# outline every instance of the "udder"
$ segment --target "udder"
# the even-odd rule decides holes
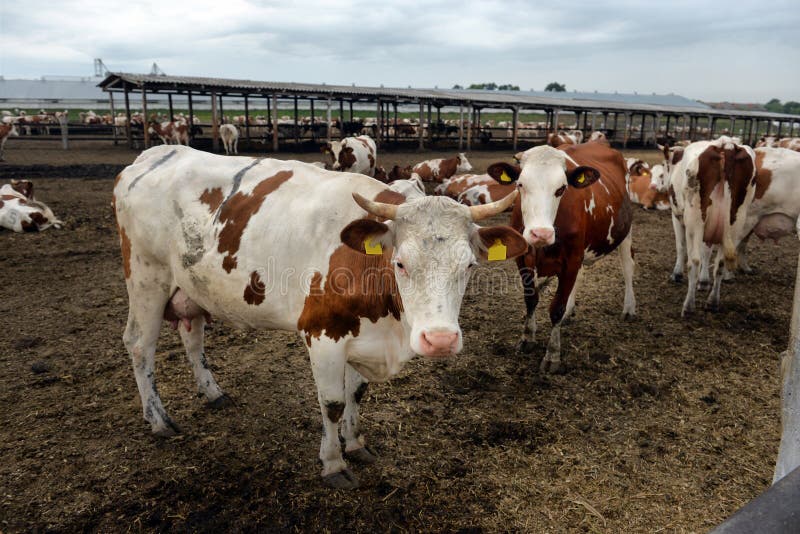
[[[164,319],[170,322],[173,329],[177,329],[179,324],[183,324],[187,332],[191,331],[191,321],[195,318],[201,316],[205,316],[206,322],[211,323],[211,317],[209,313],[192,300],[189,297],[182,289],[178,288],[167,304],[164,311]]]
[[[781,237],[794,233],[795,229],[795,221],[790,217],[781,213],[773,213],[761,218],[753,231],[761,239],[772,239],[776,241]]]

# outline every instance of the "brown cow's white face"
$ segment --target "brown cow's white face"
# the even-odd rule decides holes
[[[530,149],[516,156],[520,162],[520,171],[516,174],[514,167],[509,165],[502,168],[506,174],[505,179],[490,167],[487,172],[501,183],[516,181],[521,195],[520,200],[524,226],[523,235],[529,244],[536,247],[552,245],[556,238],[554,224],[561,200],[568,187],[587,187],[599,178],[599,172],[592,168],[580,166],[564,152],[546,145]]]
[[[469,277],[479,258],[486,258],[488,246],[499,240],[506,246],[506,260],[526,252],[527,245],[518,233],[507,227],[483,228],[477,226],[473,221],[470,209],[446,197],[424,197],[409,201],[397,207],[393,220],[383,223],[367,220],[355,221],[343,233],[343,238],[348,245],[362,253],[364,231],[386,246],[394,247],[391,261],[406,320],[410,327],[410,346],[415,353],[430,357],[444,357],[456,354],[462,349],[463,340],[458,321],[461,304]],[[346,239],[347,230],[354,239]],[[506,208],[500,207],[498,213]]]

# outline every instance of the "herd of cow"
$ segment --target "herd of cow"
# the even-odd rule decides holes
[[[708,308],[719,306],[721,279],[749,269],[745,247],[751,234],[775,239],[794,232],[800,210],[800,151],[770,147],[752,148],[731,137],[663,148],[664,163],[651,167],[641,160],[626,159],[599,135],[583,143],[561,139],[515,154],[514,162],[502,161],[490,165],[485,174],[467,174],[473,169],[464,154],[387,171],[379,166],[376,144],[366,135],[329,143],[322,148],[328,159],[314,164],[265,158],[225,157],[169,144],[145,150],[117,177],[113,193],[130,312],[123,339],[132,360],[144,416],[155,434],[168,437],[180,431],[163,406],[155,385],[154,358],[159,331],[165,319],[178,329],[200,391],[209,403],[223,403],[227,398],[208,368],[203,346],[204,326],[214,318],[239,327],[298,331],[308,350],[323,421],[320,456],[324,481],[335,488],[353,488],[359,483],[345,461],[372,462],[376,460],[359,427],[359,404],[370,381],[386,381],[416,354],[431,358],[447,358],[462,350],[463,338],[458,319],[466,284],[477,263],[515,259],[522,282],[526,313],[519,350],[533,352],[540,287],[553,276],[559,282],[548,311],[552,326],[541,372],[561,370],[561,324],[572,313],[583,267],[619,248],[625,288],[622,313],[627,317],[637,314],[633,287],[632,202],[671,211],[676,241],[676,263],[671,278],[680,283],[686,264],[689,277],[682,315],[689,316],[695,309],[696,289],[710,286]],[[62,225],[47,207],[34,200],[31,182],[16,180],[0,189],[0,224],[18,232]],[[800,403],[790,377],[800,372],[791,349],[785,356],[784,437],[776,480],[800,461],[800,404],[786,412],[786,402]],[[510,226],[478,226],[477,222],[511,209]],[[792,341],[798,339],[798,312],[794,313]],[[431,196],[426,194],[425,182],[435,183]]]

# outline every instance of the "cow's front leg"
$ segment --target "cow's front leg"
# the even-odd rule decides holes
[[[339,440],[339,425],[346,407],[345,376],[346,358],[343,346],[344,342],[338,344],[328,340],[320,339],[313,342],[309,348],[312,370],[318,393],[318,399],[322,415],[323,431],[319,456],[323,466],[321,474],[325,483],[332,487],[342,489],[351,489],[358,486],[358,480],[348,467],[342,456],[341,446]]]
[[[219,408],[231,401],[219,387],[208,366],[204,351],[204,327],[206,323],[204,314],[191,319],[191,331],[187,331],[184,322],[179,323],[179,332],[185,348],[188,360],[192,368],[198,388],[199,393],[203,394],[211,407]]]
[[[702,259],[702,220],[695,221],[685,220],[687,254],[688,258],[688,282],[687,293],[683,305],[681,316],[684,317],[691,314],[695,311],[695,304],[698,276]],[[699,225],[700,231],[695,230]]]
[[[523,267],[519,269],[523,288],[523,292],[526,309],[524,321],[523,335],[518,345],[518,351],[524,354],[528,354],[533,352],[535,348],[535,338],[536,328],[535,311],[539,301],[539,293],[536,284],[536,274],[534,269]]]
[[[368,388],[368,383],[351,365],[346,365],[345,372],[346,403],[342,421],[342,436],[345,441],[345,456],[350,460],[366,464],[374,463],[377,459],[377,455],[366,445],[364,437],[360,430],[359,409],[360,403]]]
[[[540,372],[545,373],[558,373],[564,370],[561,359],[561,324],[565,315],[568,299],[575,285],[581,262],[579,258],[575,261],[567,260],[567,269],[558,276],[558,288],[549,309],[552,326],[553,325],[545,356],[540,365]],[[579,267],[569,268],[575,265]]]

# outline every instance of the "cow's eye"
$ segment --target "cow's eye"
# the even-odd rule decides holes
[[[403,274],[407,273],[403,263],[399,261],[397,261],[396,264],[397,269]]]
[[[523,189],[523,185],[521,183],[517,182],[517,187],[521,190]]]
[[[562,196],[566,189],[566,185],[563,185],[555,191],[555,196],[558,197]]]

